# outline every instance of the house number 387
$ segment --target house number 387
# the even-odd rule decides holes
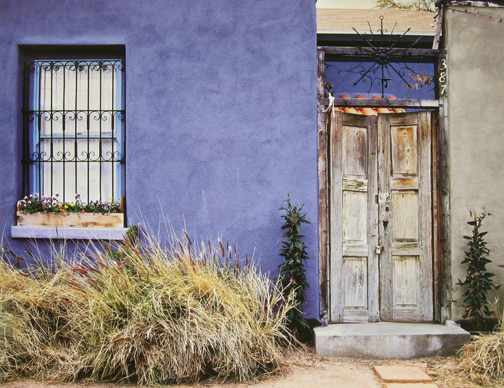
[[[445,91],[447,86],[447,68],[446,59],[441,59],[439,78],[440,97],[441,96],[445,95]]]

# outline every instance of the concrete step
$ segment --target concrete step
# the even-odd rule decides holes
[[[374,366],[373,368],[382,381],[390,383],[432,383],[432,379],[424,370],[417,366],[391,365],[385,366]]]
[[[437,356],[446,356],[455,354],[462,346],[470,341],[470,334],[456,325],[444,325],[421,323],[408,323],[381,322],[377,323],[364,323],[332,324],[315,329],[315,342],[317,354],[329,357],[365,358],[380,359],[407,359]]]

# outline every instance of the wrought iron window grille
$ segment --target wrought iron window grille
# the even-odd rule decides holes
[[[326,56],[325,67],[334,69],[338,74],[345,73],[356,75],[354,85],[369,83],[368,94],[376,84],[381,88],[381,98],[385,98],[386,90],[393,79],[398,79],[409,89],[414,89],[427,85],[433,85],[431,90],[435,90],[435,77],[423,72],[419,72],[411,67],[410,63],[434,63],[437,59],[436,50],[415,49],[415,45],[420,41],[423,36],[419,36],[414,42],[405,47],[400,47],[404,42],[404,38],[410,30],[409,28],[401,35],[394,36],[396,24],[385,40],[387,31],[383,26],[384,17],[380,16],[380,27],[375,34],[368,20],[370,34],[362,34],[353,28],[354,32],[362,40],[361,44],[354,42],[354,47],[334,49],[334,54]],[[353,66],[345,69],[335,65],[342,62],[354,62]],[[333,86],[329,81],[326,86],[327,95],[331,95]]]
[[[102,201],[122,196],[125,156],[124,64],[121,59],[95,60],[80,60],[37,60],[25,63],[23,73],[24,86],[23,93],[23,191],[25,195],[36,192],[43,196],[52,196],[58,193],[63,201],[73,201],[78,193],[83,201]]]

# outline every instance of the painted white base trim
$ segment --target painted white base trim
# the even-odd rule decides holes
[[[122,228],[88,227],[84,228],[74,227],[43,227],[11,226],[11,234],[12,238],[45,239],[64,239],[75,240],[79,239],[92,240],[122,240],[128,228]]]

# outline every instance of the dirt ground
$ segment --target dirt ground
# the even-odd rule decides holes
[[[286,358],[286,364],[283,369],[282,373],[264,376],[252,382],[242,383],[230,381],[224,383],[211,380],[204,380],[192,385],[178,385],[177,388],[380,388],[384,387],[383,383],[377,378],[372,369],[374,365],[397,365],[418,366],[422,368],[433,378],[436,385],[440,388],[474,388],[482,386],[472,383],[463,376],[459,376],[454,373],[454,368],[457,362],[456,357],[445,357],[410,360],[365,360],[333,358],[328,358],[317,356],[312,349],[289,352]],[[20,380],[1,384],[1,388],[131,388],[135,386],[129,384],[91,383],[86,382],[76,383],[38,382],[27,380]],[[490,386],[485,386],[496,388],[498,385]]]

